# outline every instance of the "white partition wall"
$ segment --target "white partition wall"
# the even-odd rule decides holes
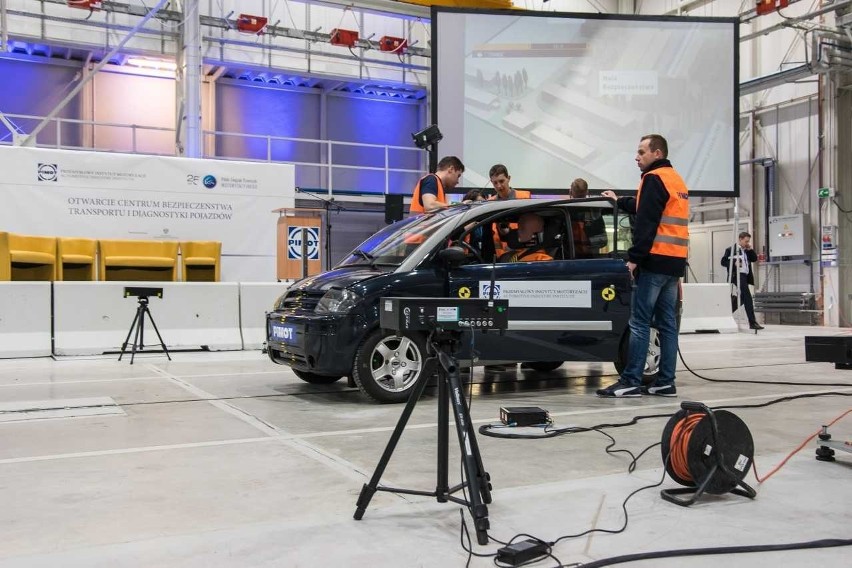
[[[287,288],[289,284],[285,283],[240,283],[240,319],[244,349],[260,349],[266,339],[266,321],[265,314],[273,309],[273,303]]]
[[[713,331],[721,333],[733,333],[738,331],[738,326],[731,313],[730,284],[724,283],[720,284],[683,284],[683,311],[680,328],[680,333],[690,333],[706,331]]]
[[[0,358],[48,356],[51,354],[51,309],[50,305],[51,291],[50,282],[1,282],[0,287]]]
[[[73,355],[96,354],[119,350],[129,331],[138,307],[137,298],[123,296],[125,286],[163,287],[163,298],[150,297],[149,309],[168,349],[238,350],[242,348],[239,324],[239,285],[235,283],[74,282],[55,282],[54,287],[54,349],[56,355]],[[157,336],[150,322],[146,320],[144,330],[144,345],[152,349],[159,348]]]

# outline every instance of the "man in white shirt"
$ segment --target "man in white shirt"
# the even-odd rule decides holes
[[[749,286],[755,284],[752,266],[757,262],[758,258],[751,245],[751,235],[744,231],[739,234],[738,243],[734,248],[733,255],[731,246],[727,248],[720,264],[728,269],[728,281],[737,285],[739,290],[741,302],[746,311],[751,329],[757,330],[764,329],[756,320],[751,292]],[[733,278],[730,272],[732,265],[736,272]],[[732,305],[733,310],[737,310],[737,306]]]

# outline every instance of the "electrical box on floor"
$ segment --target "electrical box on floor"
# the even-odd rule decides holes
[[[549,423],[549,415],[547,411],[539,407],[500,407],[500,419],[503,424],[520,427],[547,424]]]

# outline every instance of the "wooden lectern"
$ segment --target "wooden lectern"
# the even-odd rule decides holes
[[[294,208],[281,208],[272,211],[280,214],[277,224],[277,280],[295,280],[308,276],[318,274],[322,271],[324,250],[322,230],[324,209]]]

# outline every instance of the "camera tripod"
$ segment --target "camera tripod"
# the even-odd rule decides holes
[[[132,366],[136,352],[144,350],[144,333],[145,317],[147,316],[156,333],[163,351],[167,356],[168,360],[171,360],[169,352],[161,336],[148,306],[149,302],[148,296],[139,296],[136,314],[132,322],[126,338],[122,345],[120,355],[118,359],[120,362],[127,349],[128,342],[135,329],[134,341],[132,343],[130,363]]]
[[[451,502],[467,506],[472,513],[478,543],[483,546],[489,542],[487,531],[489,527],[487,504],[491,502],[491,492],[490,477],[484,468],[463,392],[457,363],[453,355],[460,339],[461,331],[434,331],[429,343],[430,349],[434,351],[439,364],[438,397],[438,428],[437,485],[434,491],[413,490],[379,486],[380,479],[393,453],[413,410],[422,394],[429,379],[425,365],[423,374],[415,385],[374,473],[369,482],[363,486],[356,505],[355,520],[361,520],[367,507],[376,491],[436,497],[438,502]],[[462,456],[465,479],[453,487],[449,487],[449,409],[451,404],[453,409],[455,424]],[[452,496],[454,492],[468,488],[467,499]]]

